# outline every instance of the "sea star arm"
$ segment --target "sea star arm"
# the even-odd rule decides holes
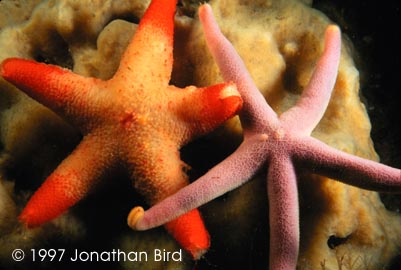
[[[339,63],[341,47],[341,38],[340,29],[334,25],[329,25],[326,30],[325,37],[325,46],[324,51],[318,62],[314,72],[308,84],[305,88],[299,100],[294,107],[283,113],[280,117],[281,122],[289,128],[287,129],[293,129],[302,134],[309,135],[319,122],[323,116],[329,102],[334,85],[336,81],[337,74]]]
[[[302,141],[294,146],[294,157],[299,165],[308,168],[312,171],[329,177],[351,185],[370,190],[386,192],[401,192],[401,170],[373,161],[355,156],[341,151],[331,147],[318,140],[311,137],[305,137]]]
[[[272,125],[278,122],[277,115],[265,101],[264,97],[256,87],[245,65],[240,57],[237,53],[232,45],[221,32],[216,22],[210,5],[206,4],[199,7],[199,17],[203,27],[206,40],[209,49],[221,71],[224,80],[235,82],[244,102],[242,111],[240,112],[243,128],[251,129],[257,126],[260,114],[267,118]]]
[[[27,60],[14,58],[10,58],[3,61],[1,65],[0,75],[5,79],[12,83],[31,97],[46,106],[68,118],[72,118],[72,114],[78,111],[81,111],[85,104],[89,102],[90,97],[93,91],[93,82],[98,80],[91,78],[85,78],[60,67],[36,62],[31,60]]]
[[[208,202],[237,187],[249,180],[265,160],[265,156],[254,157],[252,154],[259,145],[253,142],[247,142],[242,144],[237,150],[223,161],[214,167],[207,173],[191,184],[181,189],[176,193],[170,196],[159,203],[153,206],[144,212],[141,207],[137,207],[132,210],[128,218],[131,227],[137,230],[145,230],[159,226],[190,210]],[[238,170],[239,166],[243,169]]]
[[[297,263],[299,244],[299,221],[298,198],[297,184],[296,177],[292,162],[288,156],[283,155],[272,160],[269,164],[267,182],[269,205],[270,235],[269,263],[270,265],[269,269],[295,269]]]
[[[198,88],[191,86],[184,89],[178,89],[178,91],[182,92],[179,98],[182,102],[175,102],[175,109],[182,120],[188,124],[188,132],[201,135],[211,131],[236,114],[242,108],[242,100],[238,92],[234,83],[224,83],[202,88]],[[188,104],[192,104],[189,108]]]
[[[109,155],[105,154],[108,145],[92,136],[86,136],[78,146],[56,169],[45,181],[30,199],[27,205],[19,217],[20,221],[28,227],[33,227],[38,226],[58,216],[64,212],[70,207],[83,198],[93,184],[103,173],[105,168],[109,167],[113,161],[109,159]]]
[[[161,85],[168,85],[173,65],[173,46],[174,18],[177,0],[167,0],[163,1],[152,1],[141,19],[138,29],[122,57],[119,67],[112,80],[122,79],[123,81],[139,79],[143,85],[151,85],[157,83]]]
[[[184,171],[186,164],[180,160],[179,152],[174,142],[163,141],[167,147],[159,147],[161,142],[153,142],[145,137],[143,140],[133,145],[137,152],[128,152],[128,169],[132,172],[131,179],[133,179],[133,185],[137,191],[145,197],[146,201],[149,205],[154,205],[168,196],[173,194],[188,184],[187,176]],[[165,224],[166,228],[169,232],[195,259],[199,259],[203,253],[207,250],[210,244],[208,232],[205,229],[203,221],[198,210],[193,208],[193,210]],[[128,225],[131,226],[131,220],[128,218]]]

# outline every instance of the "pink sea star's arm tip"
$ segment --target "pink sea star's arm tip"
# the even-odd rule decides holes
[[[223,78],[227,81],[232,81],[236,84],[239,91],[244,102],[242,113],[248,114],[248,118],[257,119],[259,115],[263,115],[273,123],[277,122],[277,115],[268,104],[266,104],[263,96],[254,84],[253,80],[244,63],[229,40],[223,35],[215,19],[210,5],[204,4],[199,7],[199,16],[204,32],[205,37],[209,50],[211,53],[219,68]]]
[[[335,25],[330,25],[326,28],[325,37],[325,45],[322,55],[319,60],[308,84],[305,88],[300,98],[294,107],[285,112],[280,116],[280,120],[287,126],[292,129],[295,129],[299,132],[309,135],[319,122],[327,108],[331,95],[333,89],[336,81],[340,58],[341,46],[341,33],[339,27]]]
[[[128,215],[127,220],[128,226],[135,230],[142,230],[144,229],[139,226],[138,225],[138,221],[142,219],[144,215],[144,211],[143,207],[138,206],[133,208],[132,208]]]

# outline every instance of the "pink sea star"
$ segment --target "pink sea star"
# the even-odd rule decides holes
[[[401,192],[401,171],[379,163],[354,156],[335,149],[310,136],[312,131],[318,123],[326,110],[336,78],[339,62],[341,43],[340,29],[332,24],[326,30],[325,49],[309,82],[295,106],[278,116],[267,103],[254,84],[242,61],[231,44],[220,32],[209,5],[202,5],[199,10],[199,14],[209,48],[217,63],[225,80],[235,82],[244,101],[243,108],[239,115],[244,135],[244,140],[237,150],[227,158],[193,183],[144,212],[142,208],[135,208],[137,222],[136,229],[143,230],[157,226],[177,216],[203,204],[243,184],[264,165],[268,166],[267,185],[269,202],[270,238],[270,269],[295,269],[297,261],[299,245],[299,223],[297,183],[295,169],[300,168],[329,177],[362,188],[379,191]]]
[[[111,168],[118,166],[129,171],[135,189],[144,196],[149,204],[154,204],[188,184],[187,177],[183,170],[186,165],[180,160],[179,149],[192,139],[210,131],[235,114],[241,108],[242,102],[234,84],[230,83],[201,88],[189,86],[182,90],[169,84],[173,62],[173,37],[176,0],[153,0],[140,22],[137,32],[126,50],[116,74],[108,81],[83,77],[58,67],[20,59],[6,59],[1,66],[1,76],[41,103],[55,111],[78,128],[83,133],[83,139],[77,147],[56,169],[32,197],[19,218],[27,227],[37,226],[58,216],[85,196],[95,182]],[[194,258],[199,258],[209,247],[209,237],[198,211],[196,209],[167,224],[166,228]],[[129,226],[134,221],[128,218]]]

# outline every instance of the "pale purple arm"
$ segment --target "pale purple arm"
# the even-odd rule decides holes
[[[338,150],[329,146],[318,140],[311,137],[305,137],[300,143],[294,145],[294,157],[299,165],[312,171],[354,186],[374,191],[391,192],[397,193],[401,192],[401,170],[373,161],[361,158]]]
[[[203,27],[206,41],[209,49],[220,70],[225,81],[233,81],[237,86],[243,100],[243,108],[240,113],[242,125],[244,129],[257,127],[260,122],[267,119],[271,125],[279,124],[277,115],[265,101],[264,97],[256,87],[244,63],[232,45],[221,32],[214,18],[211,7],[207,4],[206,4],[199,7],[199,17]],[[259,119],[259,116],[264,116],[263,120]]]
[[[181,189],[176,193],[170,196],[164,200],[158,203],[143,213],[143,217],[141,217],[142,213],[139,212],[139,216],[130,218],[138,219],[135,226],[135,230],[145,230],[159,226],[187,212],[204,204],[241,185],[253,176],[256,171],[265,160],[265,156],[254,157],[254,153],[258,150],[254,148],[260,146],[253,140],[244,143],[231,155],[193,183]]]
[[[289,128],[297,130],[298,133],[310,135],[312,131],[320,121],[328,105],[334,85],[336,81],[339,63],[341,47],[341,34],[339,28],[333,24],[327,27],[325,35],[325,46],[323,54],[320,58],[313,74],[308,84],[305,88],[299,100],[294,107],[283,113],[280,118],[283,124]]]
[[[269,269],[295,269],[297,262],[299,246],[299,221],[298,198],[297,184],[295,172],[292,162],[288,156],[284,155],[275,157],[269,164],[267,182],[269,205],[270,235],[269,263],[270,265]]]

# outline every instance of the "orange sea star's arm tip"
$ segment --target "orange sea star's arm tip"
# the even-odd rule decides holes
[[[62,171],[59,167],[58,171],[53,172],[33,195],[29,200],[19,217],[20,222],[28,228],[39,226],[59,216],[81,199],[88,189],[89,183],[81,180],[82,176],[81,174],[77,173],[73,170],[66,170]]]
[[[196,260],[200,259],[203,254],[207,251],[210,245],[210,238],[208,233],[205,227],[202,219],[198,210],[194,209],[170,222],[165,225],[167,230],[177,241],[183,248],[191,254],[192,258]],[[141,230],[141,228],[136,226],[138,221],[143,217],[144,213],[144,209],[141,207],[134,207],[130,212],[127,219],[129,225],[132,229],[137,230]]]
[[[206,124],[210,124],[214,127],[222,123],[228,119],[232,117],[242,109],[243,100],[238,92],[235,84],[231,82],[214,85],[204,88],[203,89],[203,96],[201,102],[202,106],[198,112],[192,112],[192,114],[197,116],[202,122]],[[199,102],[198,98],[196,102]]]
[[[28,212],[25,208],[24,211],[19,215],[18,219],[20,222],[20,223],[24,225],[24,227],[28,228],[29,229],[39,226],[43,223],[41,222],[33,222],[32,219],[32,215],[29,210]]]
[[[226,108],[229,108],[232,112],[231,111],[231,116],[241,110],[243,103],[243,101],[237,89],[236,85],[232,82],[228,82],[220,85],[222,89],[219,96],[222,101],[226,104]]]
[[[177,0],[169,0],[165,2],[161,1],[152,1],[147,10],[143,18],[142,17],[142,22],[153,26],[157,28],[161,28],[167,36],[173,36],[174,20],[172,20],[170,16],[174,16]]]
[[[0,66],[0,76],[7,80],[13,80],[13,78],[18,78],[19,72],[24,67],[24,63],[27,62],[31,62],[30,60],[26,60],[17,58],[8,58],[4,60],[3,60]]]
[[[17,80],[21,80],[21,83],[25,78],[29,78],[37,75],[37,80],[42,80],[41,75],[49,75],[46,73],[52,72],[56,72],[56,75],[62,74],[67,72],[67,71],[57,66],[44,64],[44,63],[37,62],[33,60],[28,59],[14,58],[8,58],[3,60],[0,67],[0,75],[6,79]],[[32,75],[27,77],[27,74]]]
[[[198,210],[194,209],[170,222],[165,225],[167,230],[177,241],[182,247],[190,253],[192,257],[196,260],[200,259],[203,254],[207,251],[210,246],[210,238],[203,221]]]
[[[61,211],[57,211],[58,206],[55,206],[55,209],[53,209],[53,205],[49,200],[47,204],[47,200],[42,201],[43,198],[39,198],[34,194],[33,199],[35,200],[31,200],[23,210],[19,216],[18,219],[26,228],[31,229],[40,226],[45,223],[51,220],[60,215],[65,210],[63,206]]]

